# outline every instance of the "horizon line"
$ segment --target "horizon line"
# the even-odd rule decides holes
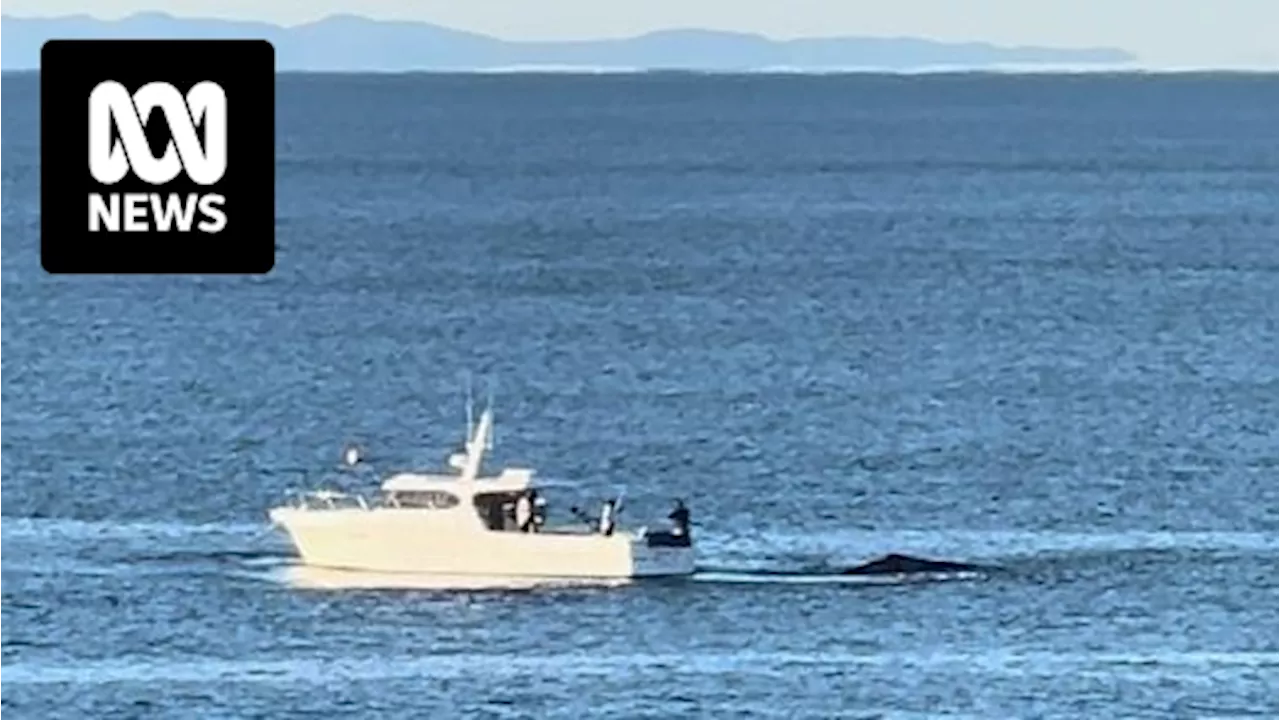
[[[757,31],[719,29],[707,26],[669,26],[625,34],[590,35],[566,39],[510,38],[417,18],[374,17],[356,12],[333,12],[308,20],[294,22],[201,14],[184,15],[164,10],[141,10],[107,17],[88,12],[43,15],[0,12],[0,17],[19,23],[83,22],[118,27],[141,21],[241,26],[240,34],[257,26],[263,28],[263,39],[329,23],[367,23],[370,30],[378,26],[432,29],[513,47],[560,46],[619,43],[688,33],[757,42],[780,50],[794,44],[810,42],[852,42],[921,43],[962,51],[980,49],[984,51],[1112,55],[1109,59],[1056,62],[989,63],[920,65],[892,63],[884,66],[753,66],[746,64],[739,68],[703,68],[695,64],[686,71],[713,74],[926,74],[984,71],[996,74],[1102,74],[1118,72],[1160,74],[1222,73],[1243,74],[1274,74],[1280,71],[1280,64],[1260,62],[1221,62],[1200,65],[1149,61],[1140,54],[1119,45],[1037,45],[1024,42],[975,39],[947,39],[925,34],[829,34],[776,36]],[[474,73],[496,74],[542,72],[583,74],[662,71],[683,72],[685,68],[660,64],[635,67],[604,65],[567,66],[552,63],[506,67],[485,65],[448,67],[444,66],[326,70],[321,72],[346,74],[431,72],[443,74]],[[148,31],[148,40],[162,37]],[[164,39],[183,39],[179,30],[174,37]],[[33,69],[29,66],[6,71]],[[309,70],[289,70],[293,72],[317,72]]]
[[[581,38],[553,40],[513,39],[427,20],[398,18],[380,18],[353,12],[332,12],[314,19],[290,24],[269,20],[176,14],[161,10],[140,10],[109,19],[86,12],[55,15],[28,15],[0,12],[0,17],[22,20],[44,20],[89,19],[105,23],[116,23],[139,17],[156,16],[175,20],[257,24],[288,30],[340,19],[353,19],[377,23],[423,25],[496,40],[506,43],[551,44],[583,42],[606,42],[641,38],[659,34],[689,32],[703,32],[759,39],[773,43],[818,40],[872,39],[898,41],[924,41],[947,45],[983,45],[994,48],[1081,51],[1117,51],[1132,55],[1132,51],[1122,47],[1101,45],[1060,45],[1006,44],[981,39],[949,40],[922,35],[897,34],[891,35],[860,35],[856,34],[776,36],[754,31],[727,30],[706,26],[672,26],[623,35],[586,36]]]

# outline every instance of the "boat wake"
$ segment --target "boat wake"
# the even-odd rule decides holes
[[[1118,555],[1137,552],[1216,552],[1254,554],[1271,554],[1280,548],[1275,532],[1203,531],[1131,531],[1097,532],[934,530],[858,530],[825,531],[728,533],[705,537],[701,551],[713,557],[734,558],[732,564],[749,564],[760,558],[785,559],[813,558],[833,563],[890,552],[927,557],[936,555],[969,558],[976,562],[1003,564],[1030,559],[1070,558],[1085,555]]]
[[[302,565],[292,560],[273,556],[265,556],[243,559],[245,567],[234,574],[242,578],[283,584],[301,589],[326,590],[522,591],[545,589],[601,589],[647,584],[679,583],[688,581],[719,584],[806,584],[895,585],[910,583],[982,579],[997,569],[900,555],[889,555],[873,561],[849,568],[813,567],[794,569],[770,569],[724,566],[701,566],[690,576],[663,578],[577,578],[387,573],[325,568]]]
[[[323,590],[414,590],[437,591],[528,591],[540,589],[597,588],[615,588],[631,584],[636,581],[624,578],[575,578],[397,573],[387,573],[331,569],[294,564],[256,575],[260,578],[278,581],[298,589]]]
[[[983,579],[998,574],[1031,577],[1070,577],[1069,571],[1085,564],[1093,568],[1100,558],[1142,553],[1201,552],[1236,554],[1275,553],[1275,533],[1225,532],[1102,533],[1094,534],[966,532],[958,531],[859,533],[805,534],[706,535],[702,561],[693,575],[675,581],[730,585],[897,585],[909,583]],[[621,581],[545,578],[413,576],[313,569],[300,566],[293,551],[263,523],[114,522],[9,517],[3,525],[7,575],[112,576],[215,574],[251,581],[306,588],[341,589],[528,590],[543,587],[614,587],[662,580]],[[922,559],[937,556],[965,558],[981,565]],[[870,562],[857,562],[892,548],[911,555],[882,555]]]
[[[166,576],[209,573],[236,573],[246,568],[279,566],[293,560],[289,548],[272,536],[265,524],[240,523],[128,522],[87,521],[55,518],[6,518],[0,531],[5,547],[6,572],[34,576],[57,576],[78,575],[100,577]]]

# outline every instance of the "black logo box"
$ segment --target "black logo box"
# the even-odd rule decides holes
[[[273,269],[275,256],[275,51],[267,40],[50,40],[42,46],[41,62],[41,263],[49,273],[112,274],[263,274]],[[131,94],[149,82],[167,82],[184,94],[199,81],[211,81],[223,87],[227,101],[227,163],[225,175],[213,186],[197,186],[183,172],[167,185],[153,187],[129,172],[118,184],[101,186],[89,171],[89,97],[95,86],[108,79],[121,83]],[[89,195],[93,193],[219,194],[225,197],[226,226],[218,233],[176,231],[89,232]],[[170,136],[162,111],[154,110],[145,127],[153,148],[161,150]]]

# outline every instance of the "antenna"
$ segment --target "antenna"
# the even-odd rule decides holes
[[[473,426],[473,410],[472,387],[471,375],[468,370],[465,374],[466,409],[466,429],[464,435],[464,442],[470,442]]]
[[[487,410],[492,417],[493,409],[494,384],[491,378],[488,384],[488,391]],[[495,429],[496,423],[492,423],[488,435],[486,451],[493,451],[495,442]]]

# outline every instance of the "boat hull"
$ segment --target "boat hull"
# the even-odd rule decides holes
[[[319,511],[287,507],[273,509],[269,517],[287,532],[303,564],[316,567],[382,573],[505,576],[562,578],[629,578],[691,575],[694,571],[694,548],[654,545],[645,536],[622,532],[609,536],[578,532],[554,532],[525,533],[474,529],[470,524],[448,522],[448,517],[424,517],[420,511],[392,509],[344,509]]]

